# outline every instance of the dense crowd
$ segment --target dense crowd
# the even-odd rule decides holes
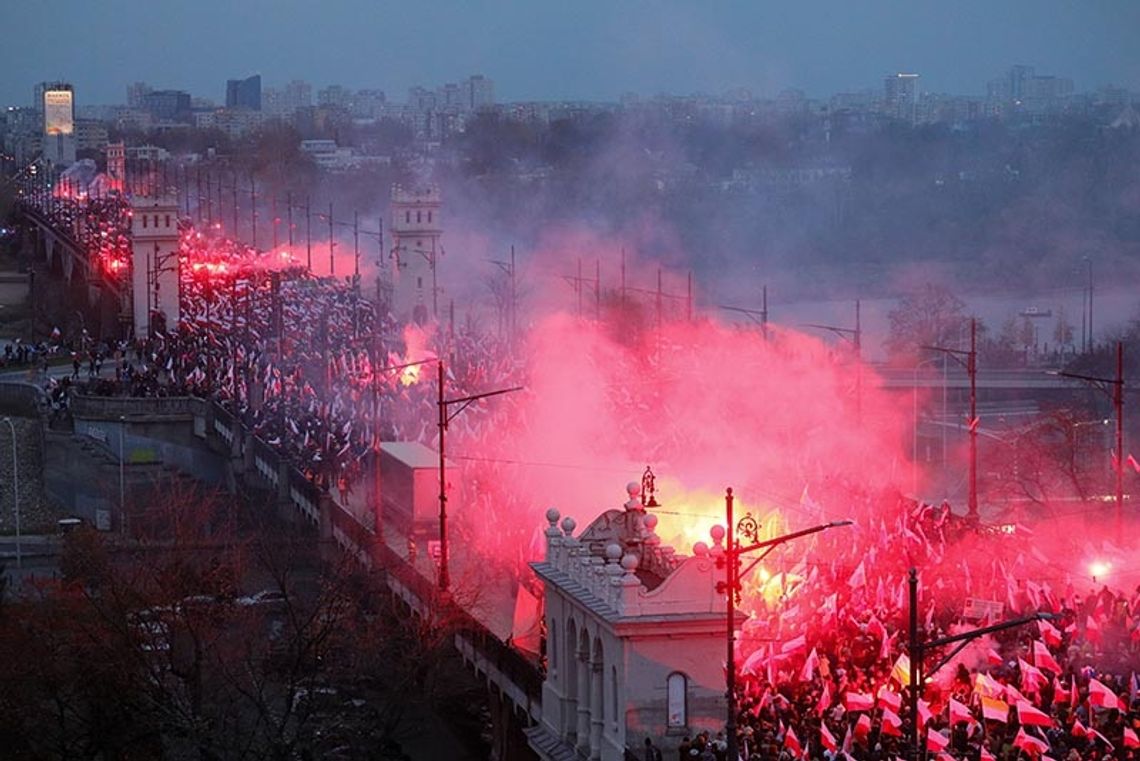
[[[1055,759],[1136,758],[1140,751],[1140,703],[1134,667],[1140,660],[1140,587],[1129,590],[1079,584],[1080,571],[1062,568],[1054,557],[1033,551],[1022,530],[971,531],[944,506],[935,508],[899,498],[867,498],[866,515],[884,516],[853,538],[822,535],[807,560],[754,591],[756,606],[744,630],[739,742],[746,758],[847,758],[875,760],[905,757],[909,715],[903,696],[909,683],[907,569],[918,565],[924,578],[935,580],[920,593],[920,642],[991,624],[965,608],[966,600],[989,600],[1001,621],[1042,612],[1054,617],[977,639],[954,655],[946,648],[927,654],[918,718],[921,746],[930,758],[980,760],[1048,757]],[[692,757],[723,752],[723,738],[694,739],[682,747]],[[952,655],[944,666],[930,673],[943,657]]]

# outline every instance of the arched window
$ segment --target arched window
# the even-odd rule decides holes
[[[550,640],[548,649],[549,657],[549,669],[551,677],[557,677],[557,670],[559,659],[557,635],[558,626],[554,625],[549,627],[549,634]]]
[[[615,732],[618,726],[619,707],[618,686],[618,676],[616,666],[611,666],[611,714]]]
[[[682,672],[673,672],[667,678],[667,726],[671,728],[687,727],[687,678]]]

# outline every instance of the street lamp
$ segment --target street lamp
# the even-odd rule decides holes
[[[726,524],[729,528],[726,537],[726,548],[722,557],[717,560],[718,568],[723,563],[727,580],[717,583],[717,592],[726,594],[727,654],[726,682],[728,708],[726,728],[727,742],[727,759],[739,759],[736,731],[737,703],[735,693],[735,606],[741,591],[740,579],[746,575],[776,547],[789,541],[836,527],[852,525],[853,521],[847,520],[834,521],[765,540],[759,540],[759,523],[748,513],[734,524],[733,506],[734,500],[732,488],[726,488]],[[760,549],[766,550],[741,572],[739,566],[741,556]],[[738,534],[749,540],[749,544],[740,546]]]
[[[1113,465],[1115,473],[1116,526],[1118,534],[1122,531],[1123,509],[1123,466],[1124,462],[1123,445],[1123,398],[1124,386],[1123,363],[1123,342],[1118,341],[1116,349],[1116,376],[1111,379],[1066,372],[1051,373],[1059,376],[1083,381],[1110,397],[1113,404],[1116,421],[1115,442],[1116,456]]]
[[[444,593],[448,592],[450,579],[449,574],[447,533],[445,455],[445,434],[449,422],[476,400],[523,390],[522,385],[451,399],[445,399],[445,369],[443,360],[439,358],[438,362],[438,401],[439,457],[439,520],[440,554],[439,589]],[[459,405],[458,409],[449,413],[449,408],[453,405]]]
[[[932,357],[916,364],[912,371],[912,493],[917,494],[917,472],[918,450],[917,430],[918,422],[917,395],[917,377],[919,369],[938,360],[938,357]]]
[[[977,490],[977,438],[979,422],[976,410],[977,351],[976,346],[977,324],[976,318],[970,318],[970,350],[966,351],[936,346],[922,346],[923,349],[939,352],[955,360],[967,370],[970,386],[970,406],[968,426],[969,440],[969,463],[968,508],[967,521],[975,527],[979,521]]]
[[[857,419],[861,419],[862,397],[862,373],[861,350],[862,337],[861,318],[861,301],[857,299],[855,303],[855,328],[847,328],[824,324],[806,323],[802,326],[829,331],[851,342],[855,357],[856,369],[856,407]]]
[[[14,510],[17,568],[22,570],[22,551],[19,497],[18,464],[16,434],[12,420],[7,416],[2,419],[8,426],[11,432],[13,476],[13,504]]]

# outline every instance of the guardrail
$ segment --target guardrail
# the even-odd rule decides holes
[[[72,392],[69,408],[73,417],[104,420],[117,420],[121,417],[137,419],[146,417],[177,418],[191,418],[196,415],[203,415],[208,401],[193,397],[115,397],[97,396]]]

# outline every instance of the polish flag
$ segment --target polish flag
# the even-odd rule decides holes
[[[929,705],[926,701],[920,699],[918,702],[918,715],[917,720],[919,732],[923,730],[928,722],[934,717],[930,710]]]
[[[794,732],[793,727],[788,727],[784,737],[784,747],[792,753],[793,757],[797,758],[801,756],[803,752],[803,748]]]
[[[1039,619],[1037,622],[1039,631],[1042,637],[1049,646],[1054,647],[1060,647],[1062,643],[1062,636],[1059,630],[1047,621]]]
[[[741,673],[746,674],[756,674],[754,670],[763,660],[766,653],[765,648],[759,647],[749,655],[741,667]]]
[[[988,751],[984,745],[980,749],[980,761],[997,761],[993,754]]]
[[[885,685],[879,689],[878,697],[880,702],[886,706],[897,712],[901,709],[902,699],[900,695],[892,691]]]
[[[1008,722],[1008,714],[1009,708],[1007,704],[997,698],[981,696],[982,713],[984,719],[1006,723]]]
[[[1123,743],[1125,748],[1140,748],[1140,738],[1134,730],[1128,727],[1124,727],[1123,732]]]
[[[1024,726],[1037,726],[1049,728],[1053,727],[1055,723],[1050,716],[1036,708],[1026,701],[1019,701],[1017,704],[1019,723]]]
[[[972,717],[968,709],[965,705],[953,698],[949,698],[949,716],[950,724],[954,725],[960,722],[970,722]]]
[[[800,676],[800,681],[809,682],[814,678],[814,673],[819,661],[816,649],[813,647],[804,663]]]
[[[834,753],[838,750],[838,745],[836,740],[824,722],[821,722],[820,727],[820,740],[823,747]]]
[[[1054,675],[1058,675],[1062,673],[1062,669],[1053,657],[1044,643],[1040,641],[1034,641],[1033,648],[1034,663],[1039,668],[1044,668],[1052,671]]]
[[[1037,668],[1020,658],[1018,658],[1018,662],[1021,678],[1022,688],[1027,691],[1033,693],[1037,692],[1040,686],[1048,681],[1042,672]]]
[[[862,560],[850,577],[847,583],[853,590],[866,585],[866,575],[863,562]]]
[[[1042,754],[1049,749],[1049,745],[1045,741],[1027,733],[1024,728],[1021,728],[1012,743],[1013,747],[1021,749],[1031,756],[1037,756]]]
[[[845,692],[844,703],[846,710],[850,712],[861,711],[869,711],[873,709],[874,705],[874,700],[871,694],[854,692]]]
[[[1095,678],[1091,678],[1089,684],[1089,701],[1090,705],[1108,708],[1115,708],[1119,710],[1126,710],[1122,703],[1115,693],[1102,683]]]
[[[986,656],[987,658],[987,664],[992,667],[995,667],[1003,665],[1004,661],[1001,655],[997,653],[993,648],[988,649]]]
[[[931,731],[927,734],[926,745],[928,751],[934,753],[939,753],[945,750],[949,745],[949,739],[945,736],[938,732]]]
[[[1087,738],[1091,736],[1089,730],[1081,723],[1079,719],[1074,719],[1073,725],[1070,731],[1073,736],[1077,738]]]
[[[1067,692],[1056,676],[1053,681],[1053,688],[1054,692],[1053,701],[1054,705],[1060,705],[1066,703],[1068,700],[1068,696]]]
[[[854,727],[854,740],[861,742],[865,742],[872,729],[872,723],[869,715],[863,714],[857,721]]]
[[[830,680],[824,680],[824,686],[817,705],[817,714],[822,717],[827,710],[830,709],[831,705]]]
[[[786,642],[781,647],[781,653],[786,654],[805,648],[806,648],[806,635],[801,635]]]
[[[898,737],[902,737],[902,722],[900,717],[893,711],[888,708],[883,708],[882,713],[881,734]]]
[[[1070,696],[1070,706],[1075,709],[1079,704],[1079,694],[1075,676],[1071,679]]]

